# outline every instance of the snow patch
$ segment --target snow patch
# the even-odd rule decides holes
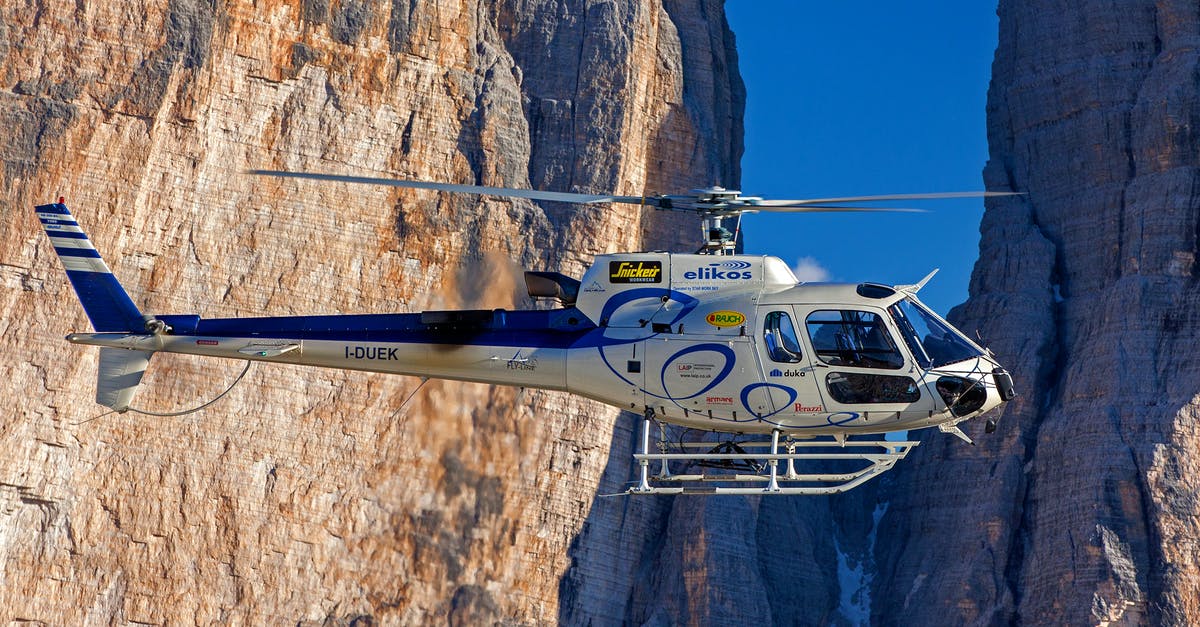
[[[875,573],[874,550],[881,520],[887,508],[888,503],[882,503],[877,505],[872,515],[873,521],[871,529],[868,535],[863,555],[853,556],[842,550],[835,534],[834,539],[834,546],[837,556],[837,570],[839,585],[839,604],[838,611],[849,624],[859,626],[870,625],[870,611],[871,607],[870,588]]]

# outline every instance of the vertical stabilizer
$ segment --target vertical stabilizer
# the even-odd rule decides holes
[[[60,198],[60,203],[37,206],[36,212],[95,330],[101,332],[123,332],[146,333],[146,322],[142,315],[100,256]]]
[[[58,203],[36,206],[36,212],[94,329],[99,332],[126,332],[140,334],[149,332],[147,321],[152,319],[143,316],[107,266],[60,198]],[[101,347],[97,381],[96,402],[119,412],[127,410],[153,353],[148,351]]]

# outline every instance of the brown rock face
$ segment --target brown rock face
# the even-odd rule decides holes
[[[1200,337],[1200,194],[1200,82],[1200,10],[1194,2],[1053,3],[1030,0],[1000,2],[1000,41],[989,98],[990,161],[984,173],[989,187],[1028,192],[1023,199],[989,203],[969,301],[952,316],[966,331],[978,328],[1013,374],[1023,395],[1011,406],[996,436],[982,435],[974,450],[934,436],[884,485],[890,505],[881,532],[873,611],[880,623],[1200,624],[1200,483],[1197,479],[1200,365],[1195,348]]]
[[[607,613],[615,598],[623,617],[671,616],[677,608],[634,596],[624,573],[650,576],[633,551],[666,520],[686,533],[693,522],[661,513],[685,506],[666,501],[622,500],[618,524],[598,513],[608,531],[624,524],[630,543],[605,561],[577,570],[595,544],[586,530],[604,477],[628,468],[628,420],[601,406],[560,395],[411,379],[273,366],[254,367],[239,387],[212,409],[176,418],[101,414],[92,401],[97,353],[64,343],[63,334],[89,326],[31,209],[62,194],[142,310],[161,313],[197,312],[207,317],[314,312],[377,312],[521,305],[520,266],[579,273],[594,252],[691,245],[693,222],[622,207],[570,210],[521,202],[250,178],[241,171],[258,167],[337,171],[564,190],[663,191],[738,180],[743,92],[720,2],[424,1],[161,2],[7,3],[0,6],[0,393],[6,398],[0,445],[0,618],[64,624],[127,622],[317,623],[542,622]],[[239,364],[159,355],[134,406],[163,412],[193,406],[216,395],[240,372]],[[668,535],[688,561],[690,591],[704,584],[708,541]],[[615,587],[564,575],[598,572],[604,563]],[[720,616],[694,593],[689,617]]]

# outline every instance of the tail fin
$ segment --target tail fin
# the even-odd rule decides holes
[[[122,412],[128,409],[153,353],[148,351],[104,347],[100,348],[96,395],[96,403]]]
[[[146,333],[146,320],[116,279],[60,198],[58,203],[36,206],[36,212],[95,330],[99,332],[127,332]]]
[[[36,206],[36,212],[94,329],[99,332],[124,332],[147,333],[147,318],[142,315],[72,216],[60,197],[59,203]],[[120,411],[127,410],[153,352],[112,348],[101,348],[97,381],[96,400],[98,404]]]

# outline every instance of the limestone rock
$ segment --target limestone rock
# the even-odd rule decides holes
[[[1013,373],[1020,392],[994,437],[978,433],[979,446],[971,450],[933,434],[885,485],[889,508],[881,523],[895,534],[880,542],[873,614],[878,622],[918,624],[1197,624],[1200,620],[1198,515],[1197,418],[1200,364],[1195,356],[1200,318],[1197,259],[1200,233],[1197,133],[1200,10],[1190,1],[1061,4],[1033,0],[1000,1],[1000,37],[988,99],[990,161],[983,175],[990,188],[1024,191],[1028,196],[989,203],[969,301],[952,314],[963,330],[978,330]]]
[[[57,624],[148,623],[543,623],[635,602],[631,579],[672,502],[629,500],[623,548],[591,542],[589,515],[602,511],[604,534],[615,533],[609,507],[596,493],[612,489],[611,468],[628,469],[628,416],[564,395],[361,374],[260,365],[220,405],[179,418],[101,414],[92,401],[96,355],[61,338],[88,325],[31,210],[62,195],[142,309],[162,313],[197,312],[207,317],[522,305],[521,266],[579,273],[594,253],[691,243],[693,221],[634,207],[574,210],[523,202],[247,177],[245,168],[304,169],[579,191],[656,192],[738,180],[743,92],[720,2],[442,0],[429,2],[159,0],[138,2],[4,4],[0,6],[0,390],[8,400],[0,443],[0,618]],[[187,407],[216,395],[239,372],[240,364],[158,355],[134,406],[161,412]],[[638,599],[638,615],[664,615],[653,600]],[[615,579],[612,590],[594,587],[601,568]]]

